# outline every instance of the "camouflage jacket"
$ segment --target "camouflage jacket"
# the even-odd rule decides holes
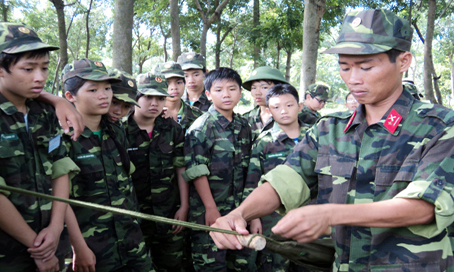
[[[52,191],[52,180],[66,174],[74,175],[79,170],[75,164],[67,155],[61,128],[55,115],[54,110],[51,106],[29,99],[26,103],[28,110],[28,130],[22,113],[0,93],[0,125],[1,129],[0,142],[0,184],[51,195]],[[0,191],[8,198],[31,228],[37,233],[49,225],[51,216],[51,201],[23,195],[6,191]],[[35,270],[35,264],[25,246],[4,232],[0,229],[0,271],[26,271]],[[71,249],[67,247],[65,252],[57,252],[57,256],[68,253]]]
[[[272,127],[272,117],[265,123],[267,124],[263,124],[260,115],[260,106],[256,106],[251,110],[243,114],[242,117],[246,119],[251,127],[252,132],[253,136],[253,140],[255,141],[261,132]]]
[[[441,106],[421,102],[413,98],[409,92],[405,91],[379,122],[368,126],[365,119],[364,106],[360,105],[356,111],[333,114],[321,118],[319,122],[307,132],[305,138],[295,147],[284,165],[279,166],[262,177],[262,180],[269,181],[279,194],[282,202],[281,211],[287,211],[307,203],[310,197],[317,197],[317,204],[330,203],[351,204],[376,202],[397,197],[422,199],[435,205],[435,220],[430,224],[396,228],[376,228],[339,225],[331,229],[337,255],[334,266],[337,271],[454,271],[453,242],[452,190],[454,183],[454,147],[452,139],[454,132],[454,112]]]
[[[318,112],[315,112],[315,113],[310,109],[307,106],[303,105],[303,108],[300,114],[299,115],[299,119],[310,125],[314,125],[321,116]]]
[[[212,195],[221,214],[223,216],[239,205],[242,199],[251,146],[251,130],[246,120],[234,113],[232,122],[228,121],[224,116],[214,109],[214,107],[210,107],[210,109],[195,121],[186,133],[184,149],[185,154],[186,170],[183,174],[184,179],[188,182],[202,176],[207,176]],[[205,218],[205,209],[202,201],[193,184],[191,182],[189,191],[190,203],[189,220],[200,224],[204,224]]]
[[[69,153],[81,170],[80,174],[71,179],[70,198],[133,211],[138,211],[138,205],[130,175],[124,168],[121,152],[127,156],[126,150],[128,145],[124,130],[116,123],[110,123],[104,117],[101,122],[102,140],[90,130],[87,127],[77,141],[69,142],[67,147]],[[126,265],[147,271],[151,271],[151,262],[145,251],[145,244],[139,223],[136,219],[128,216],[116,215],[97,210],[73,206],[81,231],[88,245],[96,256],[96,271],[111,271]],[[120,151],[119,146],[125,149]],[[114,143],[115,138],[118,144]]]
[[[243,199],[245,199],[258,185],[261,176],[284,162],[286,158],[290,153],[295,145],[295,141],[287,136],[287,135],[279,126],[276,122],[273,122],[273,127],[270,129],[261,133],[253,145],[247,175]],[[273,214],[263,217],[262,220],[263,234],[267,236],[271,235],[271,228],[283,217],[275,212]],[[309,127],[304,124],[300,123],[300,134],[297,140],[301,141]]]
[[[184,140],[184,136],[182,128],[171,118],[165,119],[161,117],[156,118],[151,140],[149,137],[147,131],[139,128],[131,114],[125,126],[129,143],[128,153],[137,170],[132,175],[133,182],[137,195],[141,212],[149,214],[173,218],[180,202],[180,197],[177,177],[176,174],[176,167],[185,167],[183,150]],[[156,224],[160,233],[164,234],[171,229],[171,225],[165,224]]]
[[[213,104],[212,103],[210,100],[209,101],[204,91],[202,93],[197,101],[195,101],[193,105],[191,105],[187,95],[187,91],[186,90],[181,99],[189,105],[190,105],[197,108],[201,111],[204,112],[208,111],[209,107]]]
[[[182,109],[180,110],[184,114],[176,116],[178,117],[177,123],[178,122],[182,128],[185,133],[187,130],[197,118],[201,116],[203,113],[199,108],[192,106],[181,100],[182,106],[181,104]]]

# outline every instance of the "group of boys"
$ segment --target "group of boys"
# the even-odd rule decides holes
[[[164,78],[185,78],[187,92],[182,99],[205,112],[187,127],[184,142],[185,170],[180,174],[189,185],[189,221],[210,226],[235,230],[242,234],[262,232],[274,233],[306,244],[330,232],[337,253],[332,267],[338,271],[402,270],[407,271],[454,271],[452,217],[452,200],[454,153],[452,142],[454,112],[440,106],[423,103],[415,99],[406,86],[402,87],[402,74],[410,67],[412,30],[408,23],[387,10],[367,10],[347,13],[337,44],[325,52],[339,54],[340,75],[359,104],[356,110],[319,117],[311,129],[299,120],[300,109],[297,91],[289,84],[276,84],[266,94],[266,103],[274,122],[269,130],[262,131],[254,143],[250,124],[233,110],[241,98],[243,82],[237,72],[228,68],[220,68],[207,73],[204,58],[198,54],[191,53],[180,56],[181,71],[175,63],[168,63]],[[50,106],[30,100],[38,97],[47,79],[47,63],[34,63],[34,52],[38,49],[52,50],[57,49],[44,44],[24,26],[10,28],[4,24],[0,76],[0,89],[2,128],[0,146],[0,183],[67,197],[68,176],[77,173],[78,169],[61,148],[61,130]],[[58,264],[41,262],[56,252],[60,232],[63,228],[62,213],[65,205],[0,191],[0,244],[0,265],[3,271],[25,271],[36,265],[40,271],[55,271]],[[286,265],[286,261],[266,254],[258,256],[242,248],[235,236],[212,232],[192,231],[190,235],[193,264],[196,271],[235,271],[278,270]],[[319,85],[310,88],[306,106],[313,112],[309,99],[323,106],[327,87]],[[8,55],[24,54],[9,61]],[[177,112],[177,121],[181,121],[183,113]],[[153,77],[157,83],[162,83],[163,78]],[[276,210],[286,216],[271,214]]]

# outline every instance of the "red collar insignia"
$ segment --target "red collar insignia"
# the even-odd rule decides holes
[[[348,123],[343,132],[345,133],[348,129],[352,123],[356,115],[357,111],[355,110],[352,115]]]
[[[402,120],[402,116],[394,109],[392,109],[392,110],[386,119],[384,123],[385,128],[386,128],[392,133],[394,133],[397,128],[399,124]]]

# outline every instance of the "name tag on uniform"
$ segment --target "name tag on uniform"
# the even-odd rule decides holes
[[[18,134],[1,134],[1,141],[4,141],[15,140],[19,139],[17,135]]]
[[[279,152],[281,153],[276,153],[268,154],[266,155],[266,159],[274,158],[278,157],[285,156],[284,152]]]
[[[134,148],[128,148],[127,151],[136,151],[139,149],[136,147]]]
[[[81,154],[83,155],[79,155],[75,158],[78,160],[93,158],[95,158],[97,157],[93,154]]]
[[[61,140],[61,135],[58,135],[54,137],[49,141],[48,153],[50,153],[58,147],[60,146]]]

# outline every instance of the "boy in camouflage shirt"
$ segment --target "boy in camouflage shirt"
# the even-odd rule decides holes
[[[232,111],[241,98],[241,78],[234,70],[227,68],[219,68],[207,74],[205,81],[206,93],[213,103],[209,110],[196,120],[187,132],[185,139],[185,152],[186,170],[183,174],[184,179],[190,183],[190,200],[189,221],[209,226],[219,217],[228,213],[240,204],[243,192],[251,145],[251,131],[247,121]],[[209,237],[208,233],[201,231],[192,231],[191,237],[194,266],[197,271],[225,271],[229,268],[246,271],[248,262],[231,251],[219,250]],[[248,264],[253,266],[253,261]]]
[[[166,80],[162,75],[140,74],[137,79],[138,85],[137,101],[140,107],[136,106],[134,111],[129,117],[125,125],[129,142],[128,153],[137,170],[131,175],[136,190],[141,212],[145,213],[179,220],[186,221],[189,207],[188,198],[188,185],[180,175],[185,169],[183,149],[184,141],[184,132],[180,125],[171,118],[164,119],[161,115],[162,111],[168,97]],[[144,235],[147,249],[150,253],[155,267],[157,271],[181,271],[184,245],[184,235],[182,227],[148,221],[142,221],[141,226]]]
[[[454,271],[453,242],[453,229],[454,147],[453,143],[454,127],[454,112],[450,109],[416,100],[402,84],[402,75],[410,67],[412,56],[410,52],[412,29],[407,21],[386,10],[350,11],[346,16],[336,45],[325,52],[339,54],[340,74],[350,90],[361,105],[353,112],[334,113],[323,117],[309,130],[301,143],[296,146],[283,165],[279,165],[261,178],[265,183],[252,192],[239,208],[227,216],[218,220],[213,226],[236,230],[245,234],[246,221],[269,213],[276,209],[288,214],[271,230],[276,234],[302,242],[310,242],[325,233],[331,233],[336,253],[334,271]],[[241,248],[235,236],[211,233],[220,248]],[[316,199],[317,205],[306,205],[312,198]]]
[[[205,77],[206,69],[206,64],[205,57],[198,53],[191,52],[189,53],[184,53],[178,57],[178,62],[181,66],[184,73],[185,78],[186,82],[186,93],[182,96],[182,100],[188,104],[197,108],[204,112],[208,110],[212,103],[207,97],[205,93],[204,81]]]
[[[36,33],[23,24],[11,23],[0,23],[0,123],[1,127],[0,156],[0,184],[65,198],[69,196],[69,176],[75,174],[79,169],[67,155],[61,129],[52,107],[35,100],[43,90],[48,74],[49,52],[59,48],[43,43]],[[19,271],[57,271],[62,268],[63,254],[69,253],[69,243],[67,248],[57,248],[64,225],[64,217],[67,205],[61,202],[46,200],[0,190],[0,267],[2,272]]]
[[[109,69],[108,72],[109,76],[121,79],[121,82],[115,83],[111,83],[112,93],[113,91],[113,96],[111,105],[107,114],[107,119],[111,122],[117,122],[121,120],[131,112],[134,106],[139,106],[135,99],[137,92],[137,87],[135,78],[131,75],[123,71],[116,69]]]
[[[325,105],[328,98],[329,90],[329,86],[323,83],[316,83],[308,86],[308,89],[306,90],[305,97],[303,104],[302,113],[307,117],[306,123],[313,125],[321,116],[318,111],[322,109]]]

